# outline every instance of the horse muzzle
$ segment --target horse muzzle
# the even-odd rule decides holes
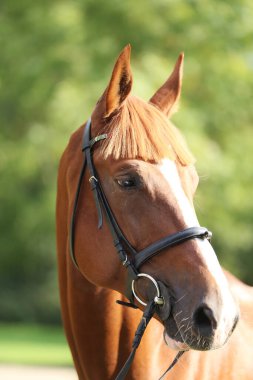
[[[132,282],[132,288],[133,294],[136,299],[141,305],[146,306],[152,299],[155,302],[157,315],[164,325],[164,339],[166,344],[172,349],[180,351],[185,351],[190,349],[204,351],[218,348],[224,345],[232,333],[236,326],[239,318],[238,313],[234,313],[234,318],[231,317],[226,325],[222,325],[220,313],[212,303],[203,302],[194,307],[193,302],[189,299],[182,303],[178,307],[179,302],[174,299],[166,285],[162,282],[158,281],[148,274],[139,273],[137,279]]]
[[[168,318],[164,322],[164,339],[166,344],[171,348],[177,350],[185,350],[190,349],[204,351],[216,349],[222,347],[227,341],[237,325],[239,318],[238,313],[235,313],[233,317],[229,318],[225,325],[224,321],[218,318],[216,313],[211,307],[204,303],[193,310],[188,312],[182,309],[178,309],[171,304],[171,312]]]

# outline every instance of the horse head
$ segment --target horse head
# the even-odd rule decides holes
[[[130,46],[126,46],[116,61],[109,84],[96,105],[91,118],[91,136],[95,137],[104,133],[108,137],[98,142],[93,153],[93,161],[104,193],[120,228],[131,245],[138,252],[165,237],[199,224],[193,205],[193,199],[198,183],[198,177],[194,164],[194,159],[181,135],[168,118],[176,111],[180,95],[182,78],[183,54],[179,56],[173,71],[169,78],[147,103],[131,95],[132,83],[132,76],[130,64]],[[141,265],[141,271],[155,278],[159,284],[164,303],[157,311],[156,317],[164,324],[164,339],[169,346],[178,350],[196,349],[203,350],[218,348],[225,343],[235,327],[238,320],[238,309],[229,288],[228,283],[209,240],[196,238],[185,241],[178,245],[163,249]],[[117,257],[108,225],[105,221],[101,229],[97,230],[97,214],[89,185],[89,174],[85,173],[85,199],[77,229],[79,244],[76,248],[76,259],[83,275],[96,285],[112,289],[125,294],[126,272]],[[152,297],[153,289],[152,284],[143,278],[136,281],[136,290],[140,296],[147,300]],[[90,247],[90,254],[83,256],[81,248],[85,245]]]

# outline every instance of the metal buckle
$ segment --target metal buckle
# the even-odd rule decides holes
[[[164,300],[162,296],[161,295],[160,289],[156,280],[151,276],[147,274],[143,273],[139,273],[137,276],[137,280],[139,276],[140,277],[144,277],[148,279],[152,282],[156,289],[157,295],[154,297],[154,301],[157,305],[161,306],[164,304]],[[133,280],[132,283],[132,291],[134,296],[138,302],[144,306],[147,306],[147,303],[146,303],[138,297],[138,296],[135,291],[135,280]]]
[[[208,230],[207,235],[207,237],[206,237],[209,242],[211,241],[212,237],[212,232]]]
[[[89,179],[90,184],[92,181],[93,180],[97,182],[98,182],[97,178],[95,176],[91,176]]]
[[[123,266],[127,266],[126,265],[128,262],[128,257],[125,253],[125,257],[124,261],[122,261]]]
[[[212,236],[212,232],[208,230],[204,233],[203,238],[208,240],[210,243]]]

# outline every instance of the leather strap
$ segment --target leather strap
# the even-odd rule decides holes
[[[128,373],[134,359],[136,351],[141,341],[143,335],[148,325],[148,324],[153,316],[155,314],[157,305],[154,301],[151,301],[146,307],[143,313],[143,315],[136,330],[134,339],[132,345],[132,350],[129,356],[124,365],[118,374],[115,380],[124,380],[126,377]],[[160,380],[162,380],[164,377],[176,364],[185,351],[179,351],[172,362],[167,369],[159,379]]]
[[[74,202],[71,220],[70,224],[69,235],[70,254],[72,261],[77,269],[79,270],[78,264],[76,260],[74,248],[75,236],[75,224],[77,208],[83,179],[86,167],[86,160],[84,160],[82,166],[78,182],[77,189]]]
[[[102,138],[106,138],[108,136],[105,134],[101,135],[91,140],[90,139],[91,122],[89,120],[86,125],[84,132],[83,141],[82,151],[84,152],[87,162],[87,166],[90,174],[90,181],[95,199],[96,206],[99,218],[99,225],[100,227],[102,217],[101,206],[102,204],[106,214],[110,229],[114,240],[114,244],[116,248],[118,244],[123,242],[127,247],[131,254],[135,255],[137,253],[125,237],[121,230],[113,213],[110,207],[100,182],[98,174],[95,169],[93,162],[91,149],[94,145],[93,141],[97,142],[101,140]],[[121,260],[124,261],[125,257]]]
[[[127,374],[134,359],[136,351],[139,345],[143,335],[146,329],[148,324],[153,316],[156,310],[156,305],[154,301],[151,301],[147,306],[140,321],[136,331],[134,339],[132,345],[132,350],[127,360],[121,370],[118,374],[115,380],[124,380],[127,375]]]
[[[157,254],[164,249],[169,248],[182,243],[190,239],[197,238],[205,239],[206,238],[211,239],[211,233],[204,227],[191,227],[184,230],[168,236],[157,241],[147,247],[138,253],[134,261],[134,265],[137,269],[145,262],[152,257]]]
[[[99,186],[98,181],[93,163],[92,161],[91,150],[92,147],[96,141],[99,141],[103,138],[99,139],[90,139],[91,131],[91,119],[89,119],[84,130],[83,141],[82,151],[84,152],[84,159],[86,159],[88,170],[89,168],[90,176],[89,180],[91,187],[91,189],[93,192],[94,197],[98,215],[98,229],[101,229],[103,221],[103,217],[100,203],[97,190],[97,186]],[[108,135],[103,135],[106,136]]]
[[[82,145],[82,151],[84,154],[83,162],[78,182],[77,187],[73,208],[70,225],[69,234],[70,255],[75,267],[79,270],[78,264],[76,260],[74,247],[75,237],[75,223],[78,204],[79,199],[83,180],[86,168],[88,164],[88,159],[91,163],[91,158],[85,153],[86,149],[90,150],[96,142],[98,142],[107,137],[107,135],[105,134],[96,137],[90,140],[90,135],[91,119],[89,119],[86,124],[84,128],[83,138]],[[102,228],[102,213],[99,200],[95,197],[96,206],[98,214],[98,228]],[[92,190],[96,189],[95,177],[92,164],[90,164],[90,168],[93,173],[94,179],[91,174],[92,180],[90,181]]]
[[[132,304],[134,301],[131,288],[132,281],[137,278],[137,272],[125,250],[129,251],[133,258],[136,254],[135,250],[124,236],[110,207],[100,182],[98,174],[93,163],[92,154],[91,150],[94,144],[93,141],[97,142],[107,137],[106,133],[91,140],[90,138],[91,132],[91,123],[89,119],[86,125],[84,132],[82,151],[83,151],[86,159],[87,165],[90,175],[89,181],[91,184],[98,216],[98,228],[102,228],[103,219],[102,206],[113,238],[114,245],[117,251],[120,260],[128,271],[125,294]]]
[[[177,355],[175,357],[173,361],[169,366],[167,369],[163,374],[158,380],[163,380],[165,376],[177,363],[181,357],[186,351],[179,351]]]

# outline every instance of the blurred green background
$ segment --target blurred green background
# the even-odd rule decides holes
[[[54,219],[57,169],[59,158],[72,132],[88,118],[95,104],[108,82],[115,59],[127,42],[132,44],[132,64],[134,76],[134,93],[147,100],[170,73],[179,53],[185,51],[184,83],[180,110],[172,119],[185,135],[196,158],[201,181],[196,197],[196,208],[201,224],[209,227],[214,233],[213,244],[223,265],[249,284],[253,285],[253,205],[252,194],[253,172],[253,109],[252,105],[253,73],[253,0],[127,0],[95,0],[16,1],[2,0],[0,6],[1,71],[0,88],[0,176],[1,180],[0,193],[1,204],[0,221],[1,240],[0,271],[0,322],[60,324],[55,251],[55,224]]]

